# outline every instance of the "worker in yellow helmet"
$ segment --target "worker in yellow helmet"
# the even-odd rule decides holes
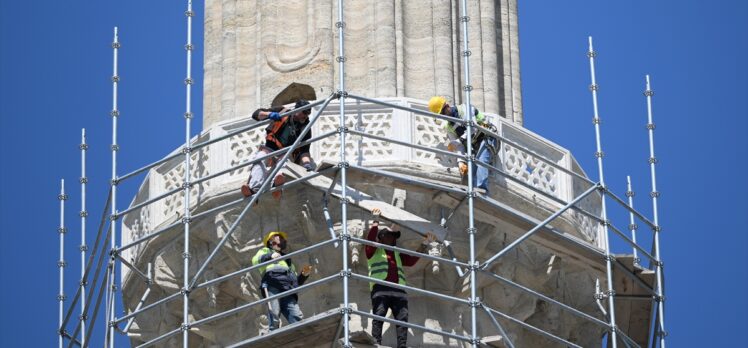
[[[295,288],[303,284],[309,276],[312,269],[311,265],[305,265],[298,276],[295,267],[290,258],[287,258],[276,262],[272,262],[259,268],[262,279],[261,289],[263,297],[269,297]],[[270,330],[278,329],[280,322],[280,314],[284,316],[289,324],[294,323],[303,319],[303,315],[298,304],[298,297],[295,293],[288,296],[270,301],[268,314]],[[252,259],[252,265],[264,263],[277,259],[285,255],[288,246],[286,233],[275,231],[267,234],[263,240],[264,247],[259,250]]]
[[[477,160],[487,164],[492,165],[497,151],[497,143],[496,139],[486,135],[474,128],[470,144],[472,147],[472,152]],[[449,139],[448,148],[451,152],[456,152],[460,155],[465,156],[466,152],[467,140],[466,128],[464,124],[452,121],[445,122],[443,127]],[[443,96],[434,96],[429,100],[428,107],[430,112],[455,118],[457,120],[468,120],[467,116],[468,114],[466,105],[451,106]],[[475,187],[484,189],[488,193],[488,187],[489,169],[479,165],[473,168],[473,182]],[[496,132],[496,128],[490,124],[484,114],[473,106],[474,119],[477,124],[492,131]],[[468,168],[464,159],[458,159],[458,168],[460,173],[464,178],[467,174]]]

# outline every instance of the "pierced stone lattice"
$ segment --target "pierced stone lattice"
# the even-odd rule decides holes
[[[259,145],[263,145],[265,142],[265,128],[261,127],[247,132],[240,133],[229,138],[230,160],[229,166],[232,167],[249,160],[254,153],[258,151]],[[233,171],[229,175],[233,177],[237,175],[248,176],[251,166],[246,166]]]
[[[207,165],[209,149],[209,145],[190,155],[192,166],[190,176],[191,181],[210,175]],[[184,181],[184,162],[181,162],[163,175],[164,189],[164,193],[176,188],[181,187]],[[179,192],[169,196],[164,199],[164,205],[163,214],[168,217],[172,213],[177,212],[182,213],[184,197],[184,191]],[[196,201],[200,192],[204,192],[210,185],[210,181],[206,181],[197,185],[193,185],[190,191],[192,198]]]
[[[436,119],[416,114],[414,131],[415,133],[414,140],[417,145],[436,148],[443,148],[447,140],[446,132],[442,129],[442,124],[443,120]],[[456,162],[452,157],[444,156],[431,152],[418,149],[413,149],[414,158],[419,162],[429,164],[451,166],[456,166]]]
[[[601,226],[593,219],[575,210],[570,210],[573,221],[577,223],[582,234],[591,242],[596,242],[601,232]],[[577,206],[582,209],[599,217],[601,213],[600,196],[594,193],[577,203]],[[588,189],[589,185],[578,179],[573,179],[573,186],[574,198]]]
[[[356,137],[348,136],[346,147],[346,157],[355,161],[362,160],[370,161],[373,160],[387,160],[392,158],[393,152],[393,145],[389,142],[363,137]],[[346,126],[350,129],[358,130],[366,133],[384,137],[392,136],[392,113],[365,113],[363,114],[346,115]],[[320,151],[320,158],[315,160],[320,161],[324,159],[335,161],[339,159],[340,137],[329,137],[322,140],[318,144]],[[318,121],[319,133],[323,134],[337,129],[339,125],[339,115],[321,116]]]
[[[151,217],[150,211],[151,207],[144,207],[138,210],[138,217],[130,227],[131,232],[130,236],[131,240],[136,240],[152,232],[151,227]],[[139,254],[141,250],[144,246],[143,242],[127,250],[129,257],[135,258]],[[127,254],[122,256],[128,257]]]
[[[522,151],[508,144],[503,143],[501,148],[504,153],[504,164],[506,172],[511,175],[538,189],[557,197],[559,196],[559,187],[557,170],[542,160],[528,153]]]

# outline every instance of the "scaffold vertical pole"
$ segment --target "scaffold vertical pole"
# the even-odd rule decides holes
[[[81,143],[79,147],[81,151],[81,174],[80,181],[81,189],[81,209],[80,213],[81,223],[81,242],[80,247],[81,263],[80,268],[81,272],[80,289],[82,294],[86,294],[85,270],[86,262],[86,253],[87,249],[86,238],[86,226],[88,213],[86,207],[86,190],[88,179],[86,175],[86,155],[88,147],[86,140],[85,128],[83,128],[81,132]],[[81,328],[81,346],[85,345],[86,329],[86,320],[85,313],[86,301],[85,296],[81,296],[80,316]]]
[[[185,85],[186,89],[185,122],[184,169],[184,210],[183,214],[184,236],[183,267],[183,287],[182,291],[183,303],[183,320],[182,325],[183,347],[188,348],[189,344],[189,297],[190,293],[189,288],[189,269],[190,255],[189,251],[190,227],[190,196],[191,186],[190,182],[191,176],[191,153],[190,146],[192,113],[191,112],[191,88],[193,81],[191,76],[192,50],[192,18],[194,14],[192,10],[192,0],[188,0],[187,9],[185,13],[187,20],[187,42],[185,46],[186,54],[186,72]]]
[[[112,253],[109,266],[110,268],[111,283],[108,290],[109,296],[109,315],[107,322],[109,333],[109,347],[114,348],[114,324],[116,303],[115,299],[116,279],[116,266],[114,252],[116,247],[117,205],[116,195],[117,191],[117,154],[119,147],[117,140],[117,123],[119,115],[118,106],[118,84],[120,79],[118,75],[118,51],[121,45],[118,39],[118,28],[114,26],[114,34],[112,46],[113,50],[112,100],[112,109],[111,113],[112,119],[112,137],[111,154],[112,158],[111,179],[111,216],[112,220],[110,224],[110,240]]]
[[[476,279],[477,274],[476,269],[477,265],[475,251],[475,235],[477,231],[475,227],[474,214],[474,204],[475,190],[473,178],[475,160],[472,149],[472,145],[469,140],[467,146],[468,166],[468,198],[469,226],[467,230],[469,237],[469,250],[470,257],[469,261],[470,277],[471,336],[471,344],[473,348],[478,347],[477,318],[477,312],[478,300],[476,296],[476,288],[477,284]],[[464,77],[465,85],[463,89],[465,96],[465,108],[467,125],[466,129],[467,139],[471,139],[472,137],[474,118],[474,113],[471,101],[471,86],[469,58],[471,54],[469,46],[468,23],[470,19],[467,13],[467,0],[462,0],[460,8],[462,13],[460,17],[464,49],[462,52],[464,67]]]
[[[659,336],[660,348],[665,348],[665,338],[667,334],[664,328],[664,300],[662,268],[663,264],[661,258],[659,244],[659,239],[660,227],[658,217],[658,199],[659,195],[656,184],[656,170],[655,166],[657,162],[654,151],[654,134],[655,124],[653,123],[652,108],[652,104],[651,100],[654,93],[651,88],[649,75],[646,75],[646,89],[644,93],[647,100],[647,105],[648,121],[647,126],[649,138],[649,144],[650,156],[648,161],[650,165],[651,183],[652,192],[650,194],[652,199],[654,224],[653,232],[653,236],[656,278],[657,278],[657,302],[658,318],[657,327],[658,325],[657,335]]]
[[[629,212],[629,221],[630,219],[629,229],[631,233],[632,241],[635,245],[637,243],[636,234],[638,228],[636,223],[633,211],[634,209],[633,198],[635,194],[632,188],[631,180],[630,176],[627,176],[627,188],[626,195],[628,199],[628,204],[631,209]],[[632,247],[633,251],[634,259],[634,264],[637,265],[641,262],[640,261],[636,247]]]
[[[606,195],[601,193],[601,217],[603,221],[603,225],[605,242],[605,252],[608,302],[609,306],[609,316],[610,324],[609,331],[611,342],[613,348],[617,348],[617,337],[615,315],[615,294],[613,286],[612,266],[613,258],[610,251],[608,220],[606,206]],[[604,155],[602,151],[600,126],[601,120],[598,113],[597,91],[598,87],[595,76],[595,61],[596,53],[593,48],[591,35],[589,38],[589,49],[587,55],[589,59],[590,66],[591,82],[590,89],[592,93],[594,117],[593,122],[595,128],[596,150],[595,157],[597,158],[599,181],[602,190],[607,190],[604,179],[603,162],[602,160]]]
[[[58,343],[60,348],[62,348],[65,330],[62,326],[63,322],[63,316],[65,296],[64,293],[64,269],[66,265],[64,257],[64,236],[66,232],[65,224],[64,220],[65,200],[67,200],[67,195],[65,194],[64,179],[61,179],[60,186],[60,193],[57,198],[60,202],[59,207],[59,225],[58,229],[59,239],[59,260],[57,264],[59,273],[59,292],[57,298],[59,305],[59,336]]]
[[[338,56],[336,59],[339,65],[339,123],[340,151],[340,160],[341,200],[341,225],[343,269],[342,271],[343,281],[343,302],[344,348],[350,348],[350,326],[349,322],[351,310],[349,300],[349,282],[350,272],[348,262],[348,257],[349,237],[347,226],[347,175],[346,148],[345,98],[346,96],[345,85],[345,70],[344,29],[345,24],[344,19],[343,4],[343,0],[338,0],[338,21],[336,25],[339,37],[338,48]]]

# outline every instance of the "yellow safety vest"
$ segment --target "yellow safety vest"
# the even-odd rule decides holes
[[[376,279],[385,280],[387,277],[389,265],[386,254],[384,249],[377,248],[373,256],[368,260],[369,276]],[[398,274],[398,284],[402,285],[406,285],[406,280],[399,251],[394,251],[394,255],[396,262]],[[370,289],[373,289],[375,282],[370,282]]]
[[[290,269],[293,272],[295,272],[295,268],[292,263],[289,267],[287,260],[282,260],[277,262],[266,265],[259,268],[260,275],[264,275],[268,269],[276,270],[281,270],[281,271]],[[262,256],[266,254],[271,254],[276,251],[269,248],[265,247],[258,251],[252,259],[252,264],[255,265],[259,264]]]

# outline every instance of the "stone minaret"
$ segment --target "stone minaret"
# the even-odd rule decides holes
[[[257,107],[268,105],[278,93],[293,81],[314,87],[318,97],[325,96],[337,89],[337,62],[336,0],[300,0],[266,1],[206,0],[205,37],[204,128],[208,128],[219,121],[248,116]],[[349,92],[369,97],[405,97],[426,100],[433,95],[444,95],[462,102],[462,66],[459,0],[421,0],[415,1],[393,0],[363,1],[347,1],[345,6],[346,40],[346,85]],[[474,1],[469,3],[471,64],[472,101],[481,110],[500,115],[517,124],[523,124],[519,64],[517,9],[517,0]]]

